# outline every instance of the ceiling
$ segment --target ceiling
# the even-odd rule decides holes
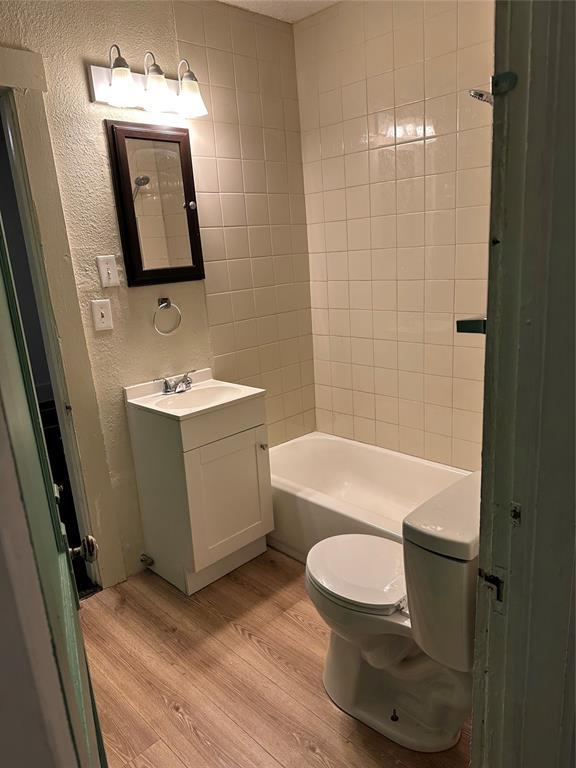
[[[338,0],[224,0],[229,4],[290,23],[294,23],[300,20],[334,4]]]

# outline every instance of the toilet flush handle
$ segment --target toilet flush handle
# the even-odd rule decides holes
[[[474,318],[468,318],[456,320],[456,329],[457,333],[467,333],[486,334],[487,324],[487,317],[476,317]]]

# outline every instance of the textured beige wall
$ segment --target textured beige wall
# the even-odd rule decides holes
[[[142,112],[119,110],[89,103],[86,63],[107,64],[108,45],[116,41],[136,70],[140,68],[144,51],[151,47],[168,75],[173,76],[178,61],[172,4],[165,2],[37,2],[3,2],[0,7],[0,46],[27,48],[43,55],[46,69],[48,89],[45,99],[78,294],[68,297],[69,302],[80,302],[96,388],[118,522],[128,574],[137,569],[142,540],[137,494],[121,387],[164,374],[211,364],[203,283],[182,283],[160,287],[127,288],[122,274],[120,288],[101,290],[97,274],[95,256],[116,253],[120,269],[122,262],[103,120],[107,118],[145,122],[183,124],[179,119]],[[150,321],[159,295],[169,295],[183,310],[182,328],[170,338],[155,334]],[[94,334],[91,324],[90,298],[111,297],[115,327],[111,333]]]
[[[291,26],[215,2],[5,2],[0,3],[0,46],[27,48],[44,56],[48,88],[45,99],[77,289],[67,300],[80,303],[96,390],[112,490],[127,572],[138,570],[142,539],[136,486],[121,387],[163,375],[214,364],[218,376],[267,388],[267,416],[272,444],[314,428],[314,399],[308,263],[293,37]],[[190,127],[207,281],[128,289],[125,283],[103,119],[184,125]],[[133,110],[122,110],[90,103],[86,64],[108,65],[108,47],[116,42],[135,71],[142,71],[143,53],[151,48],[168,76],[174,77],[179,55],[188,56],[199,77],[210,115],[196,121]],[[155,334],[151,323],[157,297],[168,295],[182,308],[183,322],[178,332],[166,338]],[[115,330],[97,335],[92,329],[90,299],[103,297],[111,298]],[[116,253],[121,274],[121,287],[104,290],[100,287],[95,257]]]

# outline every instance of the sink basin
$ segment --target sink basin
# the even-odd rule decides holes
[[[163,394],[161,380],[125,388],[126,399],[129,405],[174,418],[181,419],[226,406],[238,400],[249,399],[263,394],[263,390],[243,385],[235,384],[212,379],[210,369],[206,369],[192,375],[193,384],[190,389],[179,393]]]
[[[153,405],[161,410],[178,411],[187,411],[201,409],[222,403],[242,396],[242,387],[235,386],[230,384],[215,384],[211,383],[194,385],[190,390],[169,395],[161,395],[153,400]]]

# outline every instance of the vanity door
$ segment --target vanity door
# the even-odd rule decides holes
[[[220,560],[270,532],[273,527],[272,503],[266,427],[260,426],[214,442],[184,454],[194,556],[194,568],[196,572]]]

